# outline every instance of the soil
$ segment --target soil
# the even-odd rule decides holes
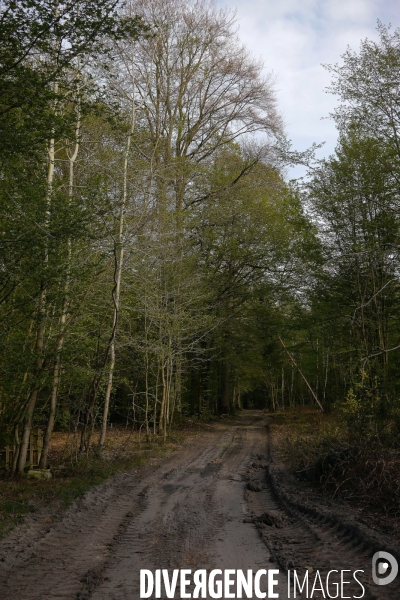
[[[162,569],[242,569],[280,569],[278,597],[288,598],[286,572],[295,568],[302,578],[307,571],[312,583],[318,569],[322,582],[330,570],[365,570],[358,577],[366,589],[364,598],[386,600],[400,598],[397,580],[386,586],[375,586],[371,579],[371,557],[377,551],[388,551],[399,560],[400,554],[397,541],[364,524],[358,513],[327,500],[290,475],[274,452],[269,431],[269,417],[258,411],[243,411],[236,419],[212,425],[187,441],[179,451],[142,469],[122,473],[95,488],[62,512],[47,513],[39,511],[0,542],[0,600],[133,600],[139,597],[139,571]],[[345,588],[347,597],[360,596],[362,589],[353,582]],[[324,598],[323,592],[315,591],[311,598]]]

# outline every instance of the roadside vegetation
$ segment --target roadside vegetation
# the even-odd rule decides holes
[[[322,492],[328,497],[347,504],[359,511],[361,516],[373,523],[380,529],[400,528],[400,432],[396,424],[389,421],[361,429],[354,428],[353,418],[349,418],[346,406],[340,406],[333,413],[322,415],[313,408],[307,407],[276,414],[272,420],[272,430],[276,451],[285,464],[298,479],[311,485],[317,494]]]

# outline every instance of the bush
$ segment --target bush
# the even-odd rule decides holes
[[[345,407],[349,412],[342,411],[340,417],[335,416],[318,430],[314,422],[307,432],[295,433],[286,440],[286,456],[297,477],[321,485],[331,496],[357,503],[392,516],[400,516],[400,450],[398,429],[391,419],[385,425],[381,421],[379,430],[371,428],[371,421],[356,411],[351,412],[355,398],[351,394],[346,401]]]

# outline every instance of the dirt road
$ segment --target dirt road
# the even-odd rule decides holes
[[[271,464],[267,417],[256,411],[247,411],[234,422],[215,425],[188,441],[183,448],[155,467],[138,472],[124,473],[88,493],[84,499],[75,502],[63,516],[55,522],[37,521],[17,530],[0,544],[0,600],[85,600],[134,600],[139,597],[139,571],[162,569],[243,569],[280,569],[279,584],[274,590],[282,598],[288,598],[286,571],[296,569],[303,575],[308,570],[312,586],[315,572],[320,568],[322,578],[332,569],[365,570],[360,579],[366,589],[364,598],[394,599],[400,596],[394,585],[378,588],[370,584],[371,556],[379,543],[363,530],[325,509],[304,502]],[[349,598],[354,594],[360,596],[361,588],[353,582],[345,588]],[[322,592],[314,591],[313,599],[324,597]]]

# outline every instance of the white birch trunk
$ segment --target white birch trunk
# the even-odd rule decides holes
[[[46,468],[49,446],[52,433],[54,428],[57,405],[58,392],[61,375],[61,358],[64,345],[65,333],[69,303],[70,273],[71,255],[72,249],[71,244],[72,244],[70,236],[67,242],[67,270],[64,288],[64,295],[60,320],[60,333],[58,337],[53,375],[53,379],[50,402],[50,410],[43,441],[43,448],[39,465],[40,468]],[[77,114],[77,120],[75,134],[75,141],[73,153],[69,157],[69,174],[68,197],[69,206],[71,205],[74,186],[74,169],[80,146],[81,115],[80,104],[78,99]]]

